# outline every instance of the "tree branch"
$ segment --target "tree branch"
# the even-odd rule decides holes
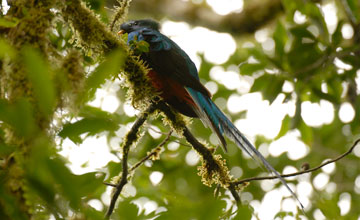
[[[183,134],[185,138],[193,147],[198,153],[202,155],[212,168],[213,169],[218,169],[218,168],[217,164],[213,158],[212,153],[210,150],[203,145],[196,139],[185,125],[184,125],[182,129],[183,129]],[[164,112],[168,119],[169,119],[176,124],[177,122],[176,116],[170,108],[165,102],[161,101],[157,103],[157,107],[163,112]]]
[[[233,196],[236,201],[239,202],[240,198],[238,194],[236,189],[236,185],[231,183],[231,178],[227,169],[226,165],[213,155],[213,152],[202,144],[196,139],[184,124],[182,128],[184,138],[192,145],[192,147],[202,156],[203,162],[204,167],[205,165],[206,172],[205,176],[202,176],[202,180],[204,184],[209,185],[216,183],[221,186],[229,189]],[[176,125],[176,115],[172,111],[168,105],[161,100],[157,105],[158,108],[165,113],[166,116]],[[211,178],[210,182],[206,177],[207,178]]]
[[[327,165],[338,161],[350,154],[360,141],[360,139],[357,139],[349,150],[339,156],[334,159],[329,160],[323,163],[316,167],[293,173],[289,174],[279,175],[284,178],[292,177],[316,171]],[[237,185],[247,183],[252,181],[267,180],[276,179],[279,177],[275,176],[268,176],[264,177],[253,177],[244,179],[237,181],[232,182]]]
[[[354,30],[354,39],[356,43],[359,43],[360,41],[360,24],[357,20],[352,11],[347,1],[345,0],[340,0],[340,5],[342,6],[345,13],[352,26]]]
[[[130,9],[130,14],[133,18],[146,17],[153,17],[159,20],[166,18],[176,21],[184,21],[195,26],[202,26],[220,32],[226,32],[237,35],[254,32],[258,29],[275,19],[277,15],[283,12],[283,8],[280,0],[272,0],[250,1],[246,2],[242,11],[237,13],[232,13],[225,15],[220,15],[214,12],[205,2],[201,4],[195,4],[190,1],[172,0],[138,0],[132,2]],[[112,8],[114,4],[110,1],[107,5]]]
[[[155,148],[149,153],[148,154],[148,155],[143,158],[130,168],[128,169],[128,173],[132,172],[136,169],[146,161],[152,157],[158,158],[160,151],[163,147],[169,140],[169,139],[171,136],[172,131],[170,131],[169,133],[168,131],[167,137]],[[117,187],[117,184],[110,183],[106,182],[103,183],[108,186]]]
[[[144,112],[142,114],[136,121],[129,132],[125,138],[124,143],[122,147],[122,156],[123,154],[122,163],[122,174],[121,179],[118,184],[116,184],[115,192],[113,194],[110,205],[106,214],[106,218],[109,218],[113,211],[116,203],[117,199],[126,183],[127,183],[128,169],[128,165],[127,163],[129,151],[132,144],[137,141],[138,137],[138,132],[140,128],[144,123],[149,115],[150,114],[155,111],[155,105],[150,105],[150,107]]]
[[[152,157],[157,158],[160,151],[163,147],[169,140],[171,136],[172,132],[171,130],[167,135],[165,139],[154,149],[146,156],[129,169],[129,172],[131,172],[135,170],[137,168],[147,160],[151,158]]]

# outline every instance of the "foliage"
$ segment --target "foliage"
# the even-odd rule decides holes
[[[123,133],[136,118],[125,113],[124,109],[129,101],[141,110],[148,105],[138,100],[146,102],[153,96],[141,74],[147,69],[145,65],[136,59],[129,61],[128,51],[123,42],[107,29],[111,19],[107,12],[103,1],[93,0],[84,1],[89,8],[77,1],[44,1],[38,4],[31,1],[13,1],[7,14],[2,10],[0,18],[0,219],[47,219],[51,216],[57,219],[103,219],[108,205],[110,187],[104,184],[118,181],[122,166],[119,162],[110,161],[100,170],[75,175],[69,167],[70,162],[59,154],[68,138],[79,146],[90,137],[106,136],[109,146],[97,146],[105,148],[109,147],[114,157],[121,158],[119,146],[124,142]],[[272,21],[265,28],[271,32],[269,37],[274,49],[268,50],[252,36],[237,36],[238,50],[222,66],[225,70],[235,65],[239,67],[239,73],[253,80],[249,93],[261,93],[263,99],[272,104],[280,97],[284,97],[282,103],[295,102],[295,111],[293,115],[286,114],[276,139],[281,138],[292,132],[299,132],[301,141],[311,148],[305,159],[290,160],[286,154],[267,158],[276,169],[281,171],[287,166],[299,168],[305,163],[315,166],[346,151],[359,132],[360,102],[359,93],[360,61],[360,6],[357,0],[336,1],[338,22],[333,31],[329,29],[320,6],[326,4],[299,0],[282,0],[283,10],[276,22]],[[206,186],[202,183],[196,167],[185,161],[194,153],[180,137],[172,136],[161,152],[159,160],[147,160],[144,165],[134,170],[111,219],[245,219],[258,218],[258,213],[251,201],[261,201],[265,193],[258,183],[253,182],[239,191],[242,204],[236,204],[228,191]],[[316,188],[312,181],[319,173],[314,173],[301,181],[310,182],[313,191],[308,198],[311,204],[306,210],[309,218],[320,212],[328,219],[357,219],[360,213],[356,206],[359,202],[359,179],[358,156],[352,154],[337,163],[335,171],[327,174],[335,188]],[[134,165],[156,147],[166,135],[154,133],[150,126],[166,133],[171,128],[155,113],[148,121],[148,126],[142,128],[137,144],[130,149],[129,164]],[[317,126],[309,126],[303,119],[303,104],[306,100],[312,103],[330,102],[334,109],[334,118],[330,123]],[[261,176],[263,171],[250,160],[243,158],[242,153],[229,143],[229,153],[223,155],[229,168],[241,168],[244,177]],[[112,83],[122,83],[115,93],[120,103],[116,111],[110,112],[88,104],[95,99],[97,91]],[[238,91],[229,91],[225,86],[211,78],[209,72],[216,65],[207,61],[202,54],[199,72],[202,82],[215,82],[218,88],[213,98],[228,99]],[[203,127],[199,120],[194,119],[190,129],[197,138],[207,141],[211,138],[211,131]],[[339,114],[344,103],[349,103],[355,112],[354,119],[344,123]],[[342,197],[350,194],[350,209],[343,217],[339,206]],[[301,213],[283,210],[275,215],[280,219],[287,217],[299,218]],[[159,184],[154,184],[148,179],[154,171],[160,171],[164,176]],[[257,146],[266,146],[273,141],[259,135],[255,142]],[[243,119],[245,112],[234,114],[223,108],[233,121]],[[148,46],[145,42],[133,43],[138,52],[146,52]],[[353,29],[352,38],[344,38],[344,27]],[[133,71],[138,81],[131,85],[132,80],[125,72]],[[305,16],[304,22],[295,22],[295,14]],[[102,29],[105,31],[91,35],[93,29]],[[118,141],[116,148],[110,143],[114,140]],[[245,41],[253,46],[242,47]],[[82,10],[71,10],[74,5]],[[285,85],[291,85],[291,89],[284,89]],[[298,180],[288,181],[298,185]],[[94,201],[102,205],[96,206],[92,205]],[[274,184],[274,188],[280,188],[280,184]],[[155,209],[145,208],[153,205]]]

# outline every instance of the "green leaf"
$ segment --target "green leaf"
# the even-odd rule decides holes
[[[317,206],[322,212],[326,219],[333,220],[342,219],[342,217],[340,213],[340,209],[337,203],[336,199],[326,200],[328,199],[320,199],[322,200],[318,201]]]
[[[310,147],[313,140],[313,133],[312,128],[307,125],[303,120],[301,120],[298,125],[298,128],[301,134],[301,137],[305,144],[309,145]]]
[[[301,24],[303,25],[298,25],[293,27],[290,29],[290,33],[297,37],[298,39],[307,38],[311,39],[315,41],[316,39],[314,35],[307,29],[309,25],[307,24]]]
[[[86,90],[84,91],[88,91],[88,98],[92,98],[94,96],[96,89],[100,87],[105,81],[105,80],[117,75],[119,73],[120,69],[124,64],[125,60],[124,54],[122,50],[116,50],[112,52],[105,58],[105,61],[98,66],[89,76],[86,81]]]
[[[83,212],[85,216],[84,219],[89,220],[104,220],[104,213],[100,211],[96,210],[92,207],[91,206],[87,206],[81,211]]]
[[[23,137],[30,137],[36,129],[35,121],[33,117],[33,110],[31,105],[28,100],[23,98],[19,98],[15,103],[9,103],[8,101],[0,99],[0,120],[8,124],[13,127],[17,134]]]
[[[343,20],[342,20],[338,22],[337,27],[332,36],[332,45],[335,47],[339,45],[343,40],[342,33],[342,29],[344,22]]]
[[[88,135],[95,135],[103,131],[112,131],[117,130],[119,126],[118,123],[106,118],[85,118],[73,123],[69,123],[65,124],[63,128],[59,134],[60,137],[64,138],[68,137],[70,139],[75,143],[81,143],[82,141],[81,137],[80,136],[81,134],[88,133]]]
[[[208,195],[205,195],[201,198],[195,197],[196,199],[187,198],[178,194],[174,195],[167,196],[168,206],[166,207],[168,210],[160,214],[159,220],[172,219],[201,219],[214,220],[219,218],[222,214],[222,210],[225,206],[225,202],[219,199],[218,200]]]
[[[139,52],[143,53],[144,52],[149,52],[149,48],[150,44],[148,42],[144,41],[139,41],[137,45],[137,50],[138,48]]]
[[[297,5],[297,0],[291,1],[286,0],[282,0],[282,4],[287,11],[287,13],[292,13],[298,8]]]
[[[58,185],[54,183],[53,175],[57,175],[59,171],[54,172],[56,173],[51,173],[48,168],[49,160],[55,156],[53,151],[51,151],[51,147],[47,138],[38,138],[33,141],[33,145],[28,149],[32,149],[27,156],[26,161],[22,162],[27,165],[24,166],[25,174],[25,178],[27,182],[28,192],[30,196],[34,198],[41,199],[43,203],[48,207],[51,207],[51,212],[58,213],[59,209],[55,199],[55,195],[57,194],[57,187]]]
[[[350,9],[352,13],[350,14],[357,20],[354,22],[359,23],[360,21],[360,15],[359,10],[360,12],[360,2],[357,0],[346,0],[347,4]]]
[[[43,114],[47,115],[51,114],[55,105],[55,90],[54,83],[52,80],[52,75],[51,70],[49,66],[45,61],[39,51],[33,48],[29,47],[24,47],[22,50],[23,60],[24,58],[24,63],[27,73],[27,75],[32,85],[37,102],[40,110]]]
[[[292,119],[289,115],[286,115],[282,121],[282,125],[278,134],[275,139],[276,140],[283,136],[288,132],[291,127],[291,123]]]
[[[249,220],[253,217],[252,216],[253,211],[251,207],[243,205],[240,205],[238,208],[236,216],[235,215],[234,220]]]
[[[281,79],[279,76],[270,74],[264,74],[255,80],[251,88],[250,92],[255,92],[260,91],[265,99],[269,100],[271,104],[282,90],[282,87],[284,83],[284,79]]]
[[[297,72],[297,76],[301,79],[305,78],[310,75],[313,75],[313,71],[317,70],[313,68],[310,68],[318,62],[322,62],[322,60],[325,57],[324,52],[320,51],[320,50],[317,43],[307,43],[305,44],[301,42],[301,39],[295,39],[293,42],[292,47],[289,53],[288,54],[287,58],[289,62],[289,67],[295,72]]]
[[[302,6],[303,2],[304,1],[298,0],[290,0],[292,1],[286,0],[282,0],[282,5],[283,5],[286,12],[287,18],[288,21],[293,22],[293,16],[296,10],[297,10]]]
[[[70,206],[76,209],[80,208],[81,204],[82,197],[90,197],[92,193],[94,193],[99,187],[103,186],[101,178],[96,178],[96,173],[94,172],[81,175],[75,175],[71,173],[69,169],[65,166],[64,161],[57,158],[47,160],[47,168],[52,175],[52,177],[54,180],[60,187],[63,194],[70,202]]]
[[[307,15],[312,19],[312,23],[313,23],[319,28],[320,32],[320,37],[322,38],[323,42],[328,42],[329,38],[329,34],[325,20],[322,12],[321,11],[320,7],[316,4],[312,2],[308,2],[303,5],[305,6],[301,8],[300,11],[306,15]]]
[[[87,197],[91,197],[91,195],[100,187],[104,187],[105,189],[105,185],[103,183],[103,179],[104,175],[98,175],[102,173],[96,172],[91,172],[80,175],[73,175],[72,181],[75,185],[75,188],[73,185],[72,187],[77,189],[77,196],[81,198],[87,196]]]
[[[284,26],[281,22],[278,22],[273,35],[273,38],[275,42],[275,52],[276,56],[280,59],[280,62],[283,62],[283,58],[285,53],[285,45],[288,40],[288,35],[286,30]]]
[[[261,63],[251,63],[246,62],[242,63],[239,67],[240,69],[240,73],[243,75],[251,75],[257,71],[262,70],[265,68],[265,64]]]
[[[90,106],[86,105],[88,106],[85,106],[80,110],[79,115],[80,117],[89,118],[105,118],[103,119],[110,118],[114,118],[114,115],[108,112],[104,111],[99,108],[94,107]]]
[[[124,220],[128,220],[139,219],[138,212],[139,212],[138,207],[134,204],[132,204],[130,199],[124,199],[124,200],[120,202],[114,214],[112,214],[119,218],[118,219]]]
[[[31,189],[46,202],[49,206],[55,208],[52,210],[56,211],[58,204],[55,199],[55,195],[65,198],[73,209],[81,209],[83,197],[89,197],[100,187],[104,187],[102,183],[102,178],[97,178],[95,173],[88,173],[81,175],[74,175],[65,164],[65,160],[63,160],[53,151],[53,147],[47,142],[49,142],[46,138],[42,138],[35,141],[35,144],[32,146],[29,158],[26,162],[26,179],[29,181]]]
[[[259,63],[264,63],[264,64],[268,63],[269,59],[267,55],[265,54],[264,53],[261,48],[260,48],[258,44],[257,47],[251,48],[247,48],[247,52],[249,53],[249,56],[253,56]]]
[[[32,192],[34,193],[42,199],[50,206],[55,207],[55,197],[56,191],[54,183],[49,181],[46,181],[45,178],[39,178],[38,176],[34,175],[27,175],[27,178],[26,178],[28,185],[28,187],[30,187]]]
[[[16,24],[18,24],[20,20],[15,17],[3,16],[5,17],[0,17],[0,27],[8,28],[12,28],[16,26],[18,25]]]
[[[108,171],[108,176],[107,180],[109,181],[114,177],[118,175],[119,175],[119,174],[122,170],[122,166],[118,162],[110,161],[106,166],[106,167]]]
[[[330,94],[334,92],[325,93],[321,91],[321,89],[316,88],[312,88],[312,91],[314,95],[311,95],[311,97],[310,101],[314,102],[318,102],[322,99],[327,100],[333,103],[334,104],[339,104],[340,102],[340,95],[334,94]],[[338,88],[334,88],[335,91]],[[342,86],[340,89],[342,90]],[[331,88],[330,91],[332,90]],[[315,98],[314,96],[315,94]]]
[[[295,215],[291,212],[280,211],[282,212],[278,212],[275,216],[274,218],[278,218],[283,219],[287,216],[293,216]]]
[[[24,213],[20,208],[20,204],[17,201],[13,194],[12,194],[7,191],[3,181],[0,181],[0,205],[1,203],[0,210],[0,218],[5,219],[21,220],[25,220],[29,218]],[[0,176],[0,180],[4,180],[7,178],[1,171]]]
[[[2,59],[7,56],[9,56],[11,58],[15,58],[16,54],[16,53],[12,46],[3,39],[0,39],[0,59]]]

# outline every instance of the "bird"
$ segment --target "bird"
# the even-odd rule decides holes
[[[225,139],[225,135],[256,161],[260,161],[266,169],[277,177],[299,203],[303,210],[303,206],[296,195],[281,176],[270,164],[264,157],[238,129],[211,99],[211,93],[201,84],[196,66],[187,54],[172,40],[160,32],[160,25],[157,21],[150,19],[144,19],[140,20],[131,20],[121,24],[119,34],[128,33],[127,45],[131,45],[132,42],[137,42],[146,41],[149,46],[148,51],[140,53],[140,58],[147,64],[150,69],[147,74],[153,87],[159,92],[161,98],[170,106],[183,115],[194,118],[200,118],[203,123],[206,127],[210,127],[213,132],[216,133],[225,152],[227,151],[227,144]]]

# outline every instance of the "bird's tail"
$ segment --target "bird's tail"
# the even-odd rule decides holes
[[[210,98],[205,96],[201,93],[190,88],[186,88],[191,95],[197,105],[196,110],[194,106],[195,111],[204,124],[212,129],[216,133],[220,140],[225,151],[227,150],[226,143],[224,138],[224,134],[235,143],[238,147],[244,151],[256,161],[259,161],[268,171],[276,176],[288,190],[292,195],[299,203],[303,211],[304,207],[294,192],[290,188],[286,182],[281,176],[269,163],[262,155],[248,140],[235,126],[215,104]]]

